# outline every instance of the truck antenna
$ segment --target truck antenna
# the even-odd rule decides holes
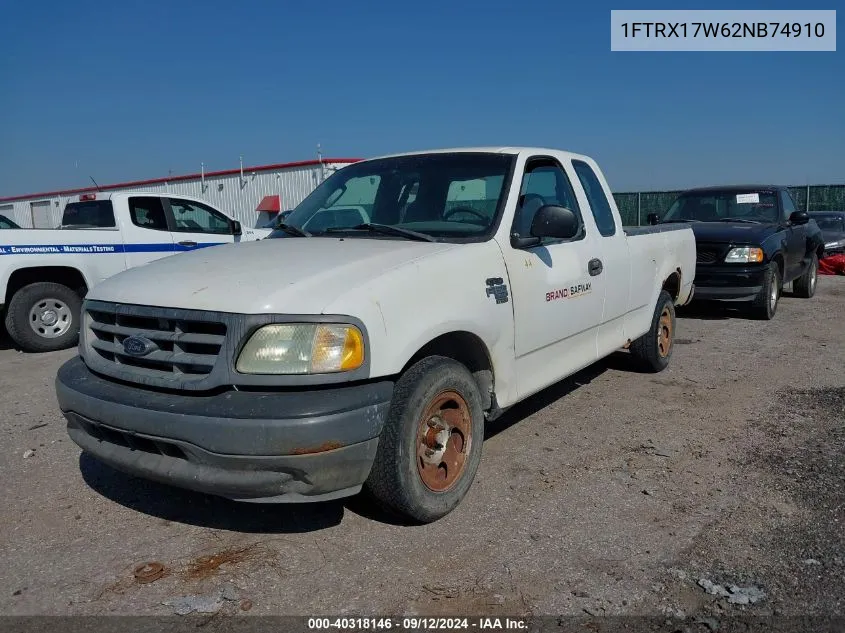
[[[95,186],[98,192],[101,192],[101,190],[99,186],[92,176],[89,176],[90,180],[91,179]]]

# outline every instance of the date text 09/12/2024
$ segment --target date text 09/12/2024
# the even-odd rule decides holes
[[[416,617],[375,617],[371,618],[353,617],[331,618],[308,618],[307,626],[308,630],[388,630],[395,629],[401,631],[458,630],[527,630],[527,622],[521,618],[499,617],[430,617],[418,616]]]

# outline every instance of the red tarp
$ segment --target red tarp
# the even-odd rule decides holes
[[[825,257],[819,263],[819,273],[829,275],[845,275],[845,254],[838,254]]]

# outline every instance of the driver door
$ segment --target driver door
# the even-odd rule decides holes
[[[169,222],[173,235],[173,239],[176,252],[192,251],[203,247],[229,243],[236,241],[231,220],[227,216],[205,204],[196,201],[172,197],[164,198]]]
[[[515,327],[515,351],[519,397],[524,397],[598,360],[597,333],[601,322],[607,286],[607,275],[595,272],[594,264],[602,254],[591,212],[579,205],[571,184],[577,178],[570,163],[562,164],[553,158],[537,157],[528,161],[522,181],[519,199],[511,230],[511,242],[501,245],[509,276]],[[530,237],[530,228],[536,211],[545,204],[561,205],[571,210],[579,217],[581,229],[576,237],[566,240],[545,238],[538,244],[526,247],[514,246],[516,238]]]
[[[806,225],[794,225],[789,222],[789,218],[796,209],[793,201],[787,190],[780,190],[781,204],[781,224],[785,226],[786,236],[785,270],[784,283],[802,274],[805,266],[806,242]]]

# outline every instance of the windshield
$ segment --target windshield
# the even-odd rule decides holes
[[[284,223],[313,235],[321,235],[404,239],[399,231],[364,231],[353,228],[368,224],[404,229],[445,241],[486,236],[492,232],[504,195],[504,184],[510,173],[514,155],[490,153],[436,153],[387,158],[352,164],[337,171],[319,186],[284,219]],[[290,237],[291,233],[277,228],[268,238]]]
[[[839,232],[845,232],[845,218],[838,216],[834,216],[813,216],[817,224],[822,231]]]
[[[93,201],[68,203],[64,210],[62,221],[62,228],[111,228],[116,226],[111,200],[96,200]]]
[[[691,192],[680,195],[673,203],[662,221],[676,220],[685,221],[714,222],[734,220],[739,221],[750,221],[764,223],[773,223],[778,221],[777,191],[768,191],[727,190],[723,191]]]
[[[13,222],[4,215],[0,215],[0,229],[16,229],[21,228],[17,224]]]

